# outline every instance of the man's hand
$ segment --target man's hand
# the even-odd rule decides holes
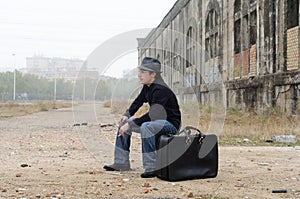
[[[119,119],[118,124],[120,126],[121,126],[125,123],[123,122],[129,118],[127,116],[123,116]]]
[[[121,125],[119,132],[121,137],[122,136],[123,137],[125,132],[129,129],[129,124],[128,123],[124,124],[122,127]]]

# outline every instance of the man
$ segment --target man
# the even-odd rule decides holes
[[[160,74],[161,72],[161,63],[156,59],[149,57],[145,57],[142,61],[141,66],[139,66],[139,72],[138,76],[140,81],[143,86],[140,93],[127,110],[125,114],[118,121],[119,126],[115,145],[114,160],[114,164],[110,165],[105,165],[103,169],[110,171],[126,171],[130,170],[130,165],[129,156],[130,140],[132,132],[137,132],[141,134],[142,144],[142,152],[143,166],[145,170],[141,175],[142,178],[146,178],[155,177],[156,163],[156,156],[155,152],[156,148],[156,138],[163,134],[176,134],[180,128],[181,122],[181,114],[179,108],[178,102],[175,95],[163,80]],[[150,107],[148,112],[138,118],[132,118],[132,117],[144,103],[148,103]]]

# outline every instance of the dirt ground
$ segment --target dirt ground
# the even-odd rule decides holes
[[[300,198],[300,147],[231,147],[219,146],[219,172],[217,178],[193,180],[178,182],[166,182],[157,178],[145,179],[139,177],[143,171],[141,163],[140,141],[138,136],[133,137],[131,152],[131,161],[132,171],[126,172],[107,172],[102,169],[104,164],[112,163],[113,157],[113,142],[115,134],[115,126],[109,126],[100,128],[98,124],[110,124],[115,122],[115,116],[110,113],[109,109],[103,108],[101,104],[79,104],[72,108],[68,108],[0,120],[0,198],[77,198],[219,198]],[[273,190],[287,190],[287,193],[272,193]]]

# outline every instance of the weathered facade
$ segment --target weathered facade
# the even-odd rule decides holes
[[[278,107],[289,114],[300,114],[300,62],[299,58],[300,50],[299,38],[300,33],[299,29],[300,13],[299,15],[300,0],[178,0],[156,29],[152,30],[146,38],[138,39],[139,47],[139,61],[145,56],[157,57],[163,63],[163,74],[167,82],[177,93],[182,101],[197,100],[203,104],[207,104],[217,99],[225,99],[227,107],[237,107],[244,110],[263,110],[268,107]]]

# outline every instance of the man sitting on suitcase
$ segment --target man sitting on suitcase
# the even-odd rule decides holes
[[[104,169],[108,171],[126,171],[130,170],[130,163],[129,159],[130,147],[130,141],[132,132],[136,132],[141,134],[142,144],[142,150],[143,166],[145,170],[141,175],[142,178],[146,178],[155,177],[156,163],[156,138],[163,134],[176,134],[180,128],[181,122],[181,114],[179,108],[178,102],[175,95],[163,80],[160,74],[161,72],[161,63],[156,59],[148,57],[145,57],[139,67],[139,71],[138,76],[140,81],[143,86],[139,94],[127,110],[125,114],[118,120],[119,127],[115,144],[114,159],[114,163],[111,165],[105,165]],[[138,118],[132,118],[132,117],[144,103],[148,103],[150,107],[148,112]]]

